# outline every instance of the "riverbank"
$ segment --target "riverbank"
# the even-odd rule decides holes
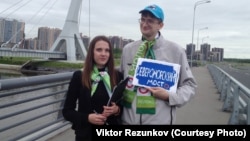
[[[79,61],[71,62],[60,60],[47,60],[41,59],[21,58],[12,58],[2,57],[0,60],[0,68],[1,70],[5,70],[6,73],[8,73],[8,70],[16,71],[26,75],[48,74],[51,74],[63,72],[71,72],[77,70],[82,69],[83,65],[83,61]]]
[[[79,69],[75,68],[71,68],[65,67],[61,68],[47,67],[40,66],[34,65],[32,63],[26,66],[20,65],[1,64],[0,65],[0,70],[1,70],[0,72],[4,73],[8,73],[13,74],[13,72],[15,73],[31,75],[44,74],[53,74],[63,72],[71,72]]]
[[[21,65],[10,65],[4,64],[0,64],[0,69],[11,70],[20,71],[22,67]]]
[[[0,63],[2,66],[3,67],[7,69],[13,69],[15,68],[11,67],[12,65],[16,65],[20,66],[16,68],[20,69],[22,69],[38,71],[38,70],[45,71],[53,70],[53,71],[57,70],[61,72],[61,71],[70,70],[80,69],[83,67],[84,63],[84,60],[71,62],[70,61],[62,60],[53,60],[45,59],[21,57],[0,57]],[[10,64],[11,66],[9,66]],[[21,65],[21,68],[20,67]],[[57,74],[57,71],[56,72]]]

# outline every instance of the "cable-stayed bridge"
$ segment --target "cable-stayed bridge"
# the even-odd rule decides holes
[[[31,50],[20,49],[19,46],[21,44],[16,44],[10,48],[5,47],[9,44],[9,42],[13,37],[7,42],[2,44],[0,50],[0,56],[5,56],[18,57],[16,56],[25,57],[45,58],[52,59],[64,59],[70,61],[76,61],[78,57],[84,60],[86,55],[86,48],[85,48],[79,33],[79,21],[78,19],[80,11],[80,7],[82,3],[82,0],[71,0],[70,6],[67,15],[62,31],[52,46],[49,51],[45,51]],[[63,45],[67,45],[65,51],[61,52]],[[17,33],[13,36],[15,36],[19,33]]]

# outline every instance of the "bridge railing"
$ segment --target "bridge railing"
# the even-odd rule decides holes
[[[208,64],[208,68],[217,87],[219,92],[220,92],[220,100],[224,102],[222,109],[224,111],[231,112],[231,115],[228,124],[237,125],[235,124],[240,125],[244,124],[250,125],[250,90],[238,81],[232,77],[227,73],[218,67],[210,64],[209,66]]]
[[[72,71],[67,73],[62,73],[29,77],[28,77],[0,80],[0,135],[1,141],[14,141],[18,140],[22,141],[33,140],[46,140],[67,129],[71,126],[69,122],[65,121],[61,113],[62,108],[69,82],[72,76]]]
[[[4,56],[11,57],[15,56],[16,57],[26,57],[41,58],[56,59],[65,60],[66,58],[66,53],[62,52],[54,51],[52,52],[48,51],[36,50],[20,49],[14,48],[16,49],[6,48],[0,48],[0,56]]]

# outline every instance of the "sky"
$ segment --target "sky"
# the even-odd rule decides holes
[[[118,36],[128,39],[139,40],[141,36],[138,20],[140,17],[139,11],[149,5],[154,4],[158,5],[163,9],[165,18],[164,21],[164,27],[160,30],[165,39],[175,42],[185,48],[187,44],[193,43],[199,46],[202,43],[207,43],[211,45],[211,48],[217,47],[224,48],[224,58],[231,58],[250,59],[250,7],[249,9],[250,0],[213,0],[209,3],[205,3],[195,6],[195,3],[202,0],[117,0],[82,0],[82,4],[80,9],[79,28],[79,32],[92,38],[97,35]],[[38,27],[63,28],[67,15],[70,6],[71,0],[1,0],[0,5],[0,17],[6,18],[15,19],[25,22],[25,33],[27,38],[32,38],[37,37],[37,31]],[[195,23],[193,30],[193,18]]]

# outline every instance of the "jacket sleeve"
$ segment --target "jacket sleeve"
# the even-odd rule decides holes
[[[65,120],[70,121],[73,125],[73,129],[80,129],[85,125],[83,124],[88,124],[88,115],[87,113],[85,114],[77,111],[76,109],[77,105],[77,101],[79,97],[80,91],[81,86],[82,88],[81,75],[81,71],[77,71],[75,72],[74,72],[69,84],[68,90],[67,92],[65,101],[64,106],[62,111],[63,117],[64,115]]]
[[[195,94],[196,89],[197,85],[196,81],[193,75],[190,67],[189,66],[188,62],[186,58],[186,55],[183,51],[181,57],[180,62],[181,66],[179,80],[178,84],[177,91],[176,93],[169,93],[169,103],[171,106],[175,106],[180,107],[186,104]]]

